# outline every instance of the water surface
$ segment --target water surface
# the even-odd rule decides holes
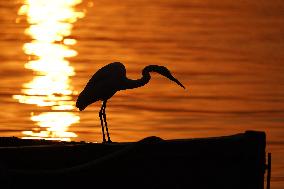
[[[74,106],[77,96],[93,73],[106,64],[116,61],[124,62],[128,77],[133,79],[141,77],[141,70],[148,64],[159,64],[168,67],[172,72],[188,89],[185,90],[157,74],[153,74],[150,83],[142,88],[119,92],[108,102],[107,113],[112,141],[135,141],[151,135],[155,135],[165,139],[202,137],[228,135],[249,130],[266,131],[268,144],[267,151],[272,152],[273,163],[272,170],[272,188],[284,188],[284,76],[283,52],[284,48],[284,3],[278,0],[266,1],[220,1],[216,2],[191,0],[154,0],[122,1],[117,4],[115,0],[75,1],[30,1],[0,1],[0,21],[3,27],[0,31],[1,84],[0,89],[2,113],[0,115],[0,136],[14,136],[28,138],[37,138],[100,142],[102,138],[98,113],[101,104],[99,102],[90,106],[83,112],[79,112]]]

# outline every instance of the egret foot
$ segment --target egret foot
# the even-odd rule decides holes
[[[109,144],[114,143],[110,140],[106,141],[103,141],[102,144]]]

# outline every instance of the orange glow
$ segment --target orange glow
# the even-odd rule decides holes
[[[56,0],[26,0],[19,10],[17,15],[25,15],[30,26],[25,30],[25,34],[29,35],[32,39],[32,41],[23,45],[23,51],[33,59],[25,64],[25,68],[32,70],[36,73],[33,80],[23,85],[22,94],[13,96],[13,98],[18,100],[20,103],[37,105],[39,107],[50,107],[51,111],[41,113],[37,115],[31,114],[31,120],[35,122],[39,127],[35,128],[31,131],[22,131],[26,138],[38,139],[59,140],[68,141],[77,136],[74,132],[68,132],[68,128],[73,124],[79,122],[80,118],[73,112],[75,103],[71,96],[78,93],[74,90],[70,83],[70,77],[75,75],[74,69],[66,58],[77,56],[77,52],[67,45],[75,45],[77,41],[75,39],[67,38],[71,33],[73,27],[73,23],[78,19],[84,17],[84,13],[76,11],[73,7],[83,2],[80,0],[64,0],[60,1]],[[53,112],[52,110],[61,111],[63,112]]]
[[[46,128],[46,130],[42,130],[38,131],[37,130],[33,131],[23,131],[23,134],[30,136],[34,138],[48,139],[51,140],[51,139],[55,140],[70,141],[70,138],[78,136],[75,133],[66,131],[70,125],[79,121],[79,116],[75,116],[73,113],[69,112],[45,112],[47,113],[42,113],[38,115],[34,115],[32,112],[31,119],[31,120],[35,121],[41,128]],[[22,137],[25,138],[31,138],[29,137]]]

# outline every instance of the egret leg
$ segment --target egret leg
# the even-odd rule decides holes
[[[103,104],[100,110],[99,115],[101,123],[102,129],[103,138],[103,142],[106,142],[104,131],[103,118],[102,120],[103,113],[103,109],[104,107]]]
[[[104,101],[103,104],[103,116],[106,129],[108,140],[108,142],[112,142],[109,135],[107,123],[106,118],[106,111],[105,113],[106,106],[106,102],[108,101]]]

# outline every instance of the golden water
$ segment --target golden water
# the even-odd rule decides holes
[[[112,141],[135,141],[150,135],[155,135],[165,139],[202,137],[228,135],[249,130],[258,130],[265,131],[267,135],[267,151],[272,152],[273,163],[272,170],[272,188],[284,188],[284,182],[284,56],[284,4],[281,0],[261,1],[228,1],[151,0],[125,1],[103,0],[86,1],[72,0],[67,1],[34,0],[18,1],[0,1],[0,21],[2,25],[0,32],[1,83],[0,89],[2,113],[0,115],[0,136],[15,136],[25,138],[43,138],[53,140],[102,141],[99,115],[100,103],[93,104],[81,113],[74,106],[77,96],[93,73],[106,64],[119,60],[126,65],[128,78],[141,78],[141,71],[146,65],[157,64],[166,66],[188,88],[184,90],[161,76],[154,74],[149,84],[142,88],[119,92],[108,102],[107,117]]]
[[[70,77],[75,75],[74,69],[66,58],[76,56],[77,52],[68,46],[75,45],[77,41],[69,37],[72,31],[73,23],[84,16],[84,12],[75,11],[73,7],[82,2],[80,0],[68,1],[27,0],[23,2],[23,5],[19,8],[18,13],[19,17],[15,20],[19,23],[20,16],[24,16],[30,26],[26,28],[24,33],[31,37],[31,42],[23,44],[23,50],[29,59],[28,63],[25,63],[24,67],[33,71],[34,78],[29,82],[23,84],[21,94],[17,95],[13,95],[13,98],[24,104],[33,104],[40,107],[44,106],[49,107],[51,111],[45,111],[41,113],[37,113],[31,112],[31,120],[36,122],[36,126],[32,130],[22,131],[23,138],[58,140],[70,140],[71,137],[77,137],[76,133],[68,131],[70,125],[79,122],[79,116],[69,110],[75,110],[74,101],[71,95],[76,94],[70,81]]]

